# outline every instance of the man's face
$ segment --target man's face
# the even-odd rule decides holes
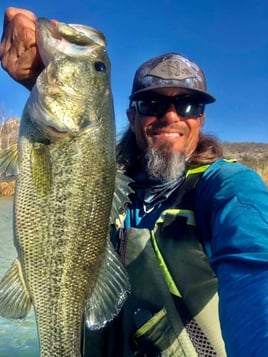
[[[167,152],[172,153],[179,153],[188,158],[196,148],[198,142],[200,129],[204,119],[204,114],[197,117],[188,117],[186,118],[177,114],[174,104],[171,103],[165,113],[160,116],[140,114],[137,109],[129,109],[127,113],[132,130],[135,134],[138,147],[145,154],[149,148],[157,150],[161,150],[161,148]],[[181,89],[175,88],[164,88],[150,92],[153,95],[160,95],[173,97],[187,94],[187,92]]]

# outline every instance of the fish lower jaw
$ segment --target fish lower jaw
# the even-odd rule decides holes
[[[77,136],[78,132],[77,130],[73,130],[61,129],[56,128],[52,126],[47,126],[45,130],[46,130],[46,132],[50,138],[63,139],[69,138],[73,138],[73,137]]]

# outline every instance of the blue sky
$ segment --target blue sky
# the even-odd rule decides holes
[[[47,0],[43,1],[31,0],[1,0],[0,9],[0,29],[3,25],[3,18],[6,7],[11,6],[26,8],[33,11],[37,16],[52,18],[69,23],[81,23],[95,27],[105,34],[108,44],[107,48],[112,64],[112,85],[115,107],[117,130],[119,135],[128,126],[125,114],[135,69],[143,62],[150,58],[166,52],[174,51],[182,53],[200,65],[206,73],[209,91],[217,98],[216,103],[207,106],[204,132],[215,135],[223,141],[268,142],[268,11],[267,0],[126,0],[85,0],[67,1]],[[20,116],[29,92],[14,82],[4,71],[0,69],[0,111],[3,107],[8,115]]]

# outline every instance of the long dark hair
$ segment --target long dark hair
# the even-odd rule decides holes
[[[116,153],[118,166],[128,174],[130,175],[140,164],[140,155],[138,147],[137,147],[135,135],[129,127],[122,136],[117,145]],[[190,160],[190,167],[197,166],[201,164],[209,164],[215,162],[223,157],[223,151],[220,142],[213,136],[200,133],[198,144],[195,150],[192,154]]]

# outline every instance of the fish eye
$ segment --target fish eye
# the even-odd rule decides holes
[[[102,62],[95,62],[94,66],[95,66],[96,71],[101,72],[102,72],[106,71],[106,67],[104,63]]]

